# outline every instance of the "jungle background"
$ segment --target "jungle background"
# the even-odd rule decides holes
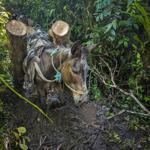
[[[122,138],[116,130],[109,134],[109,139],[108,143],[119,143],[126,148],[135,149],[149,149],[150,137],[150,117],[148,113],[150,110],[150,36],[150,4],[149,0],[75,0],[77,1],[69,0],[1,0],[0,5],[0,77],[13,86],[11,71],[11,63],[7,46],[7,38],[5,29],[5,25],[15,14],[26,22],[32,22],[33,26],[39,26],[47,32],[48,30],[55,21],[59,19],[66,21],[71,25],[71,41],[82,40],[83,45],[99,44],[100,46],[90,54],[88,61],[90,66],[90,70],[88,80],[88,88],[90,92],[90,100],[95,101],[105,106],[109,109],[106,115],[109,118],[114,117],[114,115],[121,111],[125,111],[127,112],[124,118],[126,121],[130,130],[134,134],[139,131],[141,133],[140,146],[136,142],[136,137],[127,140]],[[0,92],[6,100],[0,100],[0,146],[3,150],[3,143],[5,139],[5,135],[10,133],[10,129],[7,125],[10,115],[7,109],[9,105],[7,93],[8,89],[0,80]],[[20,132],[24,129],[18,127],[18,132]],[[17,103],[16,99],[13,100]],[[131,113],[134,115],[129,115]]]

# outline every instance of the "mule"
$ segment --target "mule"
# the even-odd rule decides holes
[[[88,96],[86,81],[88,73],[89,67],[87,63],[87,58],[89,53],[89,49],[85,48],[79,41],[74,43],[72,47],[67,47],[61,46],[57,47],[55,46],[50,42],[45,42],[42,37],[40,42],[39,38],[35,45],[34,44],[29,44],[35,46],[30,47],[28,53],[28,54],[24,61],[25,83],[26,85],[28,82],[28,87],[37,89],[37,93],[38,93],[41,99],[51,99],[51,94],[49,94],[49,90],[52,90],[54,84],[55,85],[59,83],[57,82],[63,82],[65,86],[71,90],[75,104],[78,104],[87,100],[87,94]],[[44,44],[40,44],[38,43],[43,43],[41,42],[44,41]],[[37,37],[34,34],[35,38]],[[55,91],[53,91],[54,93],[55,95]]]

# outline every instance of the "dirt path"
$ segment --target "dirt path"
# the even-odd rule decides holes
[[[142,139],[145,139],[145,137],[148,137],[148,132],[142,131],[141,130],[132,132],[127,126],[127,122],[124,120],[124,116],[118,117],[113,120],[107,121],[106,116],[107,110],[105,106],[101,106],[94,102],[89,102],[84,104],[79,107],[76,107],[71,99],[69,99],[70,95],[65,97],[66,103],[64,106],[57,109],[53,109],[48,112],[49,116],[53,119],[54,123],[50,124],[46,119],[30,106],[21,100],[16,98],[16,96],[12,93],[8,95],[0,95],[2,99],[7,99],[10,105],[8,110],[11,114],[11,118],[7,125],[10,129],[15,129],[16,127],[23,126],[27,128],[28,135],[31,140],[28,147],[32,150],[110,150],[131,149],[148,150],[149,146],[147,141],[142,143]]]

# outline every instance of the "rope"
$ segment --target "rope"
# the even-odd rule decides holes
[[[65,82],[64,81],[65,84],[71,91],[76,93],[80,95],[83,95],[88,93],[88,91],[84,92],[82,91],[78,91],[74,89],[69,85]]]
[[[42,80],[46,82],[51,83],[56,81],[56,79],[52,80],[50,80],[46,79],[42,73],[38,64],[36,63],[38,62],[34,62],[35,68],[39,76]]]
[[[52,80],[50,80],[46,79],[42,73],[38,64],[36,63],[38,62],[34,62],[35,68],[39,76],[42,80],[46,82],[51,83],[56,81],[56,79]],[[76,93],[80,95],[84,95],[84,94],[88,93],[88,91],[84,92],[82,91],[78,91],[74,89],[69,85],[65,82],[65,84],[71,91]]]
[[[54,52],[53,50],[50,55],[51,55],[52,59],[52,65],[54,69],[56,72],[55,77],[54,75],[55,79],[54,80],[50,80],[46,79],[42,73],[40,68],[37,62],[34,62],[35,68],[40,78],[44,81],[50,83],[57,81],[59,81],[60,82],[62,78],[62,75],[60,71],[57,71],[59,70],[55,67],[54,62],[53,56],[57,53],[58,48],[56,48],[55,50],[54,48]],[[74,89],[69,85],[65,82],[64,81],[65,84],[71,91],[76,93],[80,95],[84,95],[84,94],[88,93],[88,91],[84,92],[82,91],[78,91]]]
[[[61,82],[62,76],[60,71],[55,67],[53,58],[55,57],[53,57],[57,52],[58,48],[57,48],[53,50],[50,55],[51,55],[52,59],[52,65],[54,69],[56,72],[55,76],[54,76],[56,81]],[[60,63],[60,65],[61,65],[61,64]]]

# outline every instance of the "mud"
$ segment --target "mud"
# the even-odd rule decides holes
[[[52,109],[47,112],[53,121],[53,123],[49,123],[48,120],[41,115],[34,109],[28,104],[17,98],[13,93],[0,95],[1,99],[6,100],[7,98],[7,109],[11,116],[7,123],[7,127],[11,130],[15,129],[17,127],[22,126],[26,127],[28,136],[31,140],[28,146],[30,150],[110,150],[131,149],[135,149],[148,150],[149,144],[147,140],[146,143],[142,143],[141,140],[142,137],[148,136],[148,132],[143,131],[139,131],[133,132],[128,128],[127,123],[124,119],[124,116],[118,117],[112,120],[108,121],[106,117],[106,113],[108,112],[108,108],[99,104],[100,103],[90,101],[79,106],[75,106],[75,105],[70,95],[64,93],[64,98],[66,102],[64,106],[58,108]],[[110,136],[117,132],[119,138],[114,139]],[[125,143],[125,141],[133,139],[135,143],[131,144]],[[35,101],[35,103],[39,103]]]

